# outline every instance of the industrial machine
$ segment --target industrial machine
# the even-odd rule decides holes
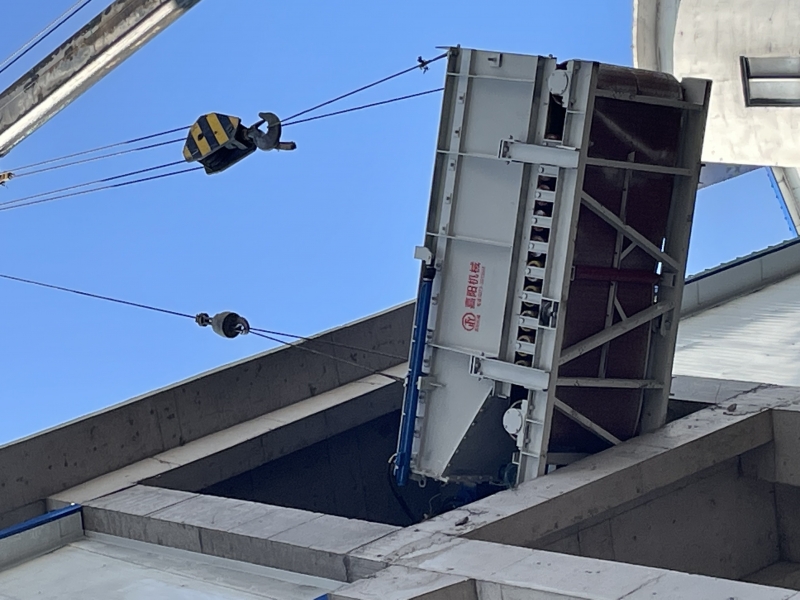
[[[711,82],[578,60],[560,63],[554,58],[452,48],[449,57],[425,242],[415,253],[423,262],[394,473],[399,486],[410,478],[469,483],[492,481],[514,485],[664,424]]]

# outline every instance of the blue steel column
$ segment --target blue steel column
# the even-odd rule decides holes
[[[406,381],[398,444],[397,452],[395,460],[395,475],[397,486],[406,486],[409,477],[411,452],[414,438],[415,423],[419,396],[419,388],[420,378],[424,375],[422,370],[433,282],[436,271],[432,266],[426,266],[423,272],[416,306],[408,375]]]

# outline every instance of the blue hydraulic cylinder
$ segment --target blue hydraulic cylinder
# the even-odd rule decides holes
[[[406,486],[409,477],[411,453],[413,444],[416,417],[419,398],[419,387],[420,379],[423,375],[423,362],[433,283],[436,271],[432,266],[426,266],[423,271],[416,306],[408,373],[406,383],[400,427],[394,474],[398,486]]]

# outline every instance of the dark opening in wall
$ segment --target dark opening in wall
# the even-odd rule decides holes
[[[455,484],[443,484],[429,479],[423,488],[413,481],[399,489],[390,475],[389,459],[395,451],[400,417],[398,410],[323,441],[201,490],[205,494],[252,501],[401,526],[407,526],[475,499],[478,489],[466,490]]]

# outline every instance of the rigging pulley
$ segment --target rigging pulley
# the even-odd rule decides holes
[[[221,172],[238,162],[258,149],[266,151],[275,150],[294,150],[297,145],[293,142],[281,142],[281,121],[274,113],[261,112],[259,121],[248,127],[243,125],[240,118],[219,113],[210,113],[202,116],[191,126],[183,151],[186,162],[200,162],[208,175]],[[267,124],[267,131],[263,132],[259,127],[263,124]]]
[[[206,313],[199,313],[195,318],[196,323],[202,327],[211,326],[213,331],[219,335],[226,338],[234,338],[240,335],[247,335],[250,331],[250,326],[247,320],[234,312],[227,311],[216,314],[213,318]]]

